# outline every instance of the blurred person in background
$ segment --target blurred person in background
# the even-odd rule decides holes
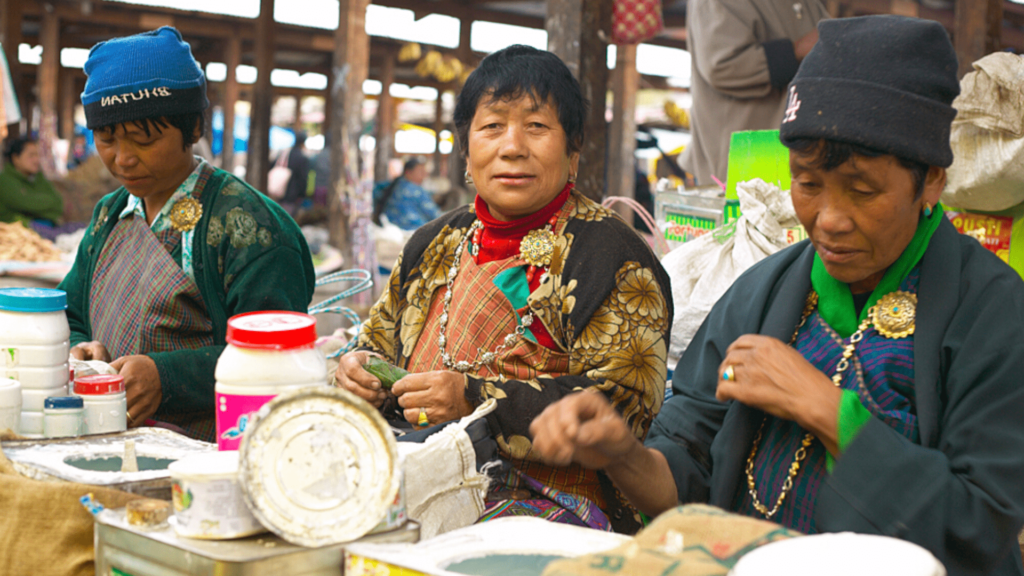
[[[305,146],[307,138],[306,132],[300,130],[295,132],[295,143],[288,154],[287,166],[291,171],[291,176],[288,182],[285,194],[280,203],[293,218],[297,215],[298,210],[306,196],[307,189],[309,184],[309,175],[311,166],[310,161],[306,154]]]
[[[374,207],[372,219],[375,224],[381,225],[380,216],[385,215],[389,222],[405,230],[414,230],[441,215],[441,211],[430,192],[423,188],[422,184],[427,174],[426,165],[418,158],[411,158],[405,162],[402,175],[387,183],[381,183],[376,186],[374,192]]]
[[[9,142],[4,152],[5,164],[0,176],[0,222],[13,222],[20,221],[26,225],[37,224],[41,228],[51,228],[60,222],[63,212],[63,199],[41,172],[41,161],[39,143],[34,139],[22,137]]]

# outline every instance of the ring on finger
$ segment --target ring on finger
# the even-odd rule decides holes
[[[422,427],[426,427],[429,426],[429,420],[427,416],[425,407],[421,407],[419,411],[419,415],[418,417],[417,424]]]
[[[133,422],[134,419],[130,413],[130,411],[126,410],[126,415],[128,422]]]
[[[733,365],[728,365],[723,372],[722,379],[726,381],[735,381],[735,373]]]

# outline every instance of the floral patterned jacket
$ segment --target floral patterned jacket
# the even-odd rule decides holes
[[[225,343],[227,321],[232,315],[259,310],[287,310],[305,312],[312,298],[315,278],[311,255],[300,229],[281,207],[230,173],[208,166],[211,172],[200,194],[202,215],[194,230],[192,245],[192,266],[195,281],[212,322],[216,345],[201,348],[149,354],[159,370],[163,396],[157,415],[214,411],[214,368]],[[89,298],[93,273],[107,239],[128,203],[129,192],[123,187],[102,198],[96,207],[72,268],[59,287],[67,292],[71,346],[93,339],[89,316]],[[182,264],[183,248],[180,241],[170,254],[178,264]]]
[[[564,209],[572,216],[559,232],[548,280],[530,294],[527,303],[561,350],[570,356],[568,374],[525,381],[468,375],[466,395],[473,405],[495,397],[499,407],[487,418],[496,434],[500,453],[514,461],[532,461],[529,424],[546,406],[571,393],[593,387],[606,395],[640,440],[663,403],[666,375],[666,355],[672,316],[670,279],[651,250],[639,236],[618,217],[573,190]],[[386,290],[373,307],[359,337],[359,346],[381,353],[399,366],[406,367],[424,326],[434,296],[446,283],[446,277],[463,236],[477,217],[468,205],[425,225],[410,239],[392,273]]]

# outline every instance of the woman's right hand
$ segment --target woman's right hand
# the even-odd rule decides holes
[[[84,361],[93,360],[98,360],[109,363],[112,361],[110,354],[104,345],[97,341],[86,342],[81,343],[71,348],[70,353],[75,359]]]
[[[342,356],[335,373],[337,385],[365,400],[378,409],[382,406],[387,396],[385,391],[381,387],[379,379],[363,369],[363,366],[373,354],[364,350],[350,352]]]
[[[591,469],[603,469],[622,463],[643,446],[635,437],[623,419],[602,394],[593,390],[570,395],[550,405],[531,423],[530,430],[533,437],[533,454],[549,465],[564,466],[574,462]]]

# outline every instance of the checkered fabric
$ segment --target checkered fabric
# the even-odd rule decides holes
[[[612,39],[615,44],[636,44],[654,38],[663,28],[662,5],[660,0],[615,0],[613,4],[613,16]]]
[[[89,314],[94,338],[105,344],[113,357],[187,349],[195,349],[216,344],[211,323],[197,285],[184,272],[170,254],[181,241],[181,234],[171,229],[155,234],[141,218],[130,216],[118,222],[110,234],[98,259],[91,289]],[[191,435],[210,441],[214,436],[213,428],[189,415],[178,415],[174,417],[159,417],[182,427]]]

